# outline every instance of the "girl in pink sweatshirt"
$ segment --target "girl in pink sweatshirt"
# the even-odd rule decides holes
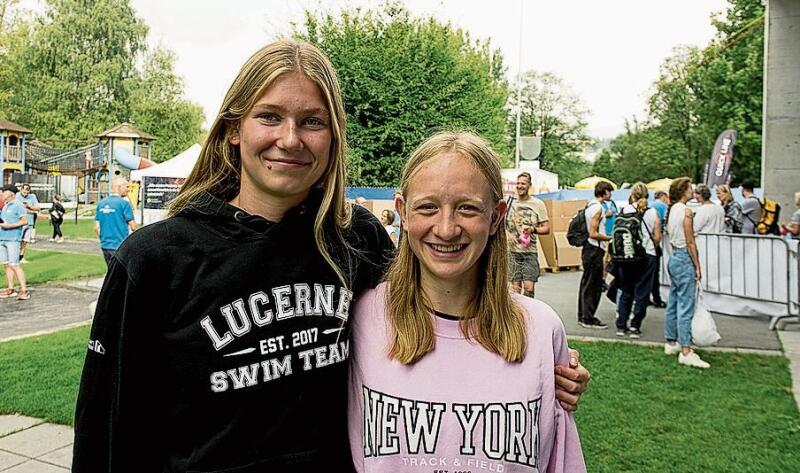
[[[554,364],[568,365],[566,338],[561,320],[547,304],[508,292],[507,239],[501,225],[506,211],[497,156],[482,139],[470,133],[442,132],[428,139],[413,153],[404,170],[401,184],[402,196],[396,203],[405,233],[385,283],[361,296],[355,308],[357,315],[352,318],[351,377],[349,400],[349,429],[352,455],[358,472],[585,472],[580,442],[572,415],[564,411],[555,396]]]

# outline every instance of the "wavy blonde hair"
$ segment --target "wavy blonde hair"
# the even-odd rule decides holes
[[[320,180],[313,186],[322,190],[322,202],[315,218],[314,231],[316,244],[324,259],[332,267],[343,284],[349,286],[341,270],[329,251],[330,238],[343,242],[342,231],[350,225],[352,209],[345,201],[346,171],[346,118],[340,86],[334,68],[324,53],[311,44],[294,40],[280,40],[264,46],[247,60],[227,92],[219,112],[212,125],[197,162],[169,209],[170,217],[202,203],[209,194],[226,201],[232,200],[239,192],[241,180],[241,159],[239,147],[230,143],[231,135],[256,102],[281,75],[292,73],[300,73],[315,83],[323,94],[331,119],[332,141],[328,165]],[[328,222],[332,222],[333,234],[325,231]]]
[[[522,310],[512,299],[508,287],[508,254],[506,234],[501,223],[494,235],[490,235],[485,249],[477,264],[482,265],[478,273],[482,278],[473,299],[468,305],[467,313],[461,315],[460,327],[465,336],[475,340],[488,350],[498,354],[511,363],[523,361],[526,350],[526,329]],[[404,364],[414,363],[436,347],[432,317],[433,307],[421,284],[420,261],[413,252],[407,238],[402,238],[398,246],[397,255],[388,272],[388,289],[386,297],[387,313],[392,332],[388,355]],[[483,173],[494,204],[503,199],[500,165],[497,156],[484,140],[470,132],[446,131],[431,136],[414,151],[403,170],[400,187],[403,198],[407,198],[410,182],[423,163],[447,153],[457,153],[470,161]]]
[[[631,189],[631,193],[629,197],[629,203],[636,207],[637,211],[643,213],[647,207],[648,201],[649,191],[646,185],[642,182],[638,182],[633,185]]]

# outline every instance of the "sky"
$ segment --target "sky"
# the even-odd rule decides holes
[[[590,110],[588,132],[596,138],[612,138],[624,130],[624,120],[634,115],[643,116],[650,88],[658,76],[660,63],[679,45],[705,46],[714,37],[711,15],[723,11],[727,2],[723,0],[480,0],[403,0],[414,16],[432,16],[468,31],[473,38],[490,39],[493,46],[501,50],[509,79],[513,79],[520,69],[552,72],[564,79]],[[203,106],[209,124],[240,67],[251,54],[271,40],[290,35],[292,22],[301,23],[305,9],[337,11],[349,7],[378,7],[378,0],[225,0],[132,0],[133,7],[150,28],[149,43],[168,48],[177,54],[176,71],[183,79],[187,98]]]

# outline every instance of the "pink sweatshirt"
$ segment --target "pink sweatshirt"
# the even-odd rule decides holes
[[[564,327],[555,312],[543,302],[516,295],[514,299],[526,312],[527,334],[527,355],[522,363],[508,363],[499,356],[464,338],[456,322],[433,316],[436,337],[434,350],[413,365],[403,365],[386,355],[391,332],[385,316],[386,283],[360,296],[352,321],[351,364],[349,403],[349,427],[351,451],[358,472],[504,472],[559,472],[578,473],[586,471],[577,430],[572,415],[564,411],[555,398],[554,364],[568,365],[568,355]]]

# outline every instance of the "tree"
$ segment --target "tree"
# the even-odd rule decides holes
[[[626,131],[612,140],[607,147],[603,149],[593,164],[592,170],[593,174],[600,175],[618,183],[633,183],[641,181],[646,183],[662,177],[675,177],[681,175],[686,175],[685,168],[684,155],[681,151],[681,144],[679,140],[670,137],[657,126],[640,126],[636,119],[625,123]]]
[[[127,115],[130,85],[136,74],[135,57],[144,50],[147,28],[134,14],[127,1],[103,0],[88,2],[77,0],[49,0],[43,17],[38,18],[29,45],[15,52],[19,55],[12,92],[5,105],[12,118],[18,120],[35,131],[37,136],[75,142],[85,142],[91,132],[97,133],[107,126],[111,126]]]
[[[295,35],[316,45],[327,53],[338,73],[344,97],[348,121],[348,139],[351,150],[348,160],[353,185],[396,186],[404,163],[418,144],[435,130],[443,128],[470,129],[484,137],[508,161],[509,151],[505,137],[507,85],[503,77],[502,57],[486,42],[474,41],[464,32],[432,19],[415,19],[402,7],[390,3],[378,11],[348,10],[337,16],[307,12],[304,24],[296,28]]]
[[[591,142],[586,132],[588,110],[580,99],[561,78],[551,73],[543,72],[529,71],[523,74],[519,100],[516,91],[512,91],[509,103],[509,129],[515,130],[516,110],[517,106],[521,106],[520,121],[520,134],[525,135],[537,135],[541,137],[541,153],[539,158],[542,168],[557,173],[562,183],[569,185],[586,176],[591,165],[579,156]]]
[[[730,4],[723,16],[712,21],[717,30],[717,35],[710,45],[702,49],[679,47],[662,65],[649,100],[648,117],[643,126],[628,130],[612,142],[616,146],[603,153],[595,164],[595,169],[611,172],[610,167],[619,167],[623,181],[632,182],[643,176],[650,178],[687,175],[697,182],[702,180],[705,167],[719,133],[728,128],[736,129],[739,135],[731,170],[735,182],[751,179],[757,182],[760,178],[763,86],[763,9],[760,0],[730,0]],[[637,161],[624,161],[623,156],[637,156]]]
[[[147,56],[138,81],[133,85],[131,93],[131,119],[137,126],[158,138],[157,144],[153,149],[153,158],[157,163],[170,158],[194,143],[202,141],[204,114],[202,107],[183,99],[183,82],[173,73],[175,57],[174,53],[160,48],[150,52]]]
[[[3,71],[0,75],[0,114],[33,130],[35,138],[63,148],[85,145],[94,141],[98,132],[122,122],[131,122],[160,139],[153,150],[157,158],[167,157],[193,143],[202,131],[203,118],[198,107],[182,100],[183,86],[173,71],[174,58],[168,53],[157,50],[148,55],[146,45],[147,27],[134,13],[128,0],[47,0],[45,12],[23,26],[18,27],[5,53]]]

